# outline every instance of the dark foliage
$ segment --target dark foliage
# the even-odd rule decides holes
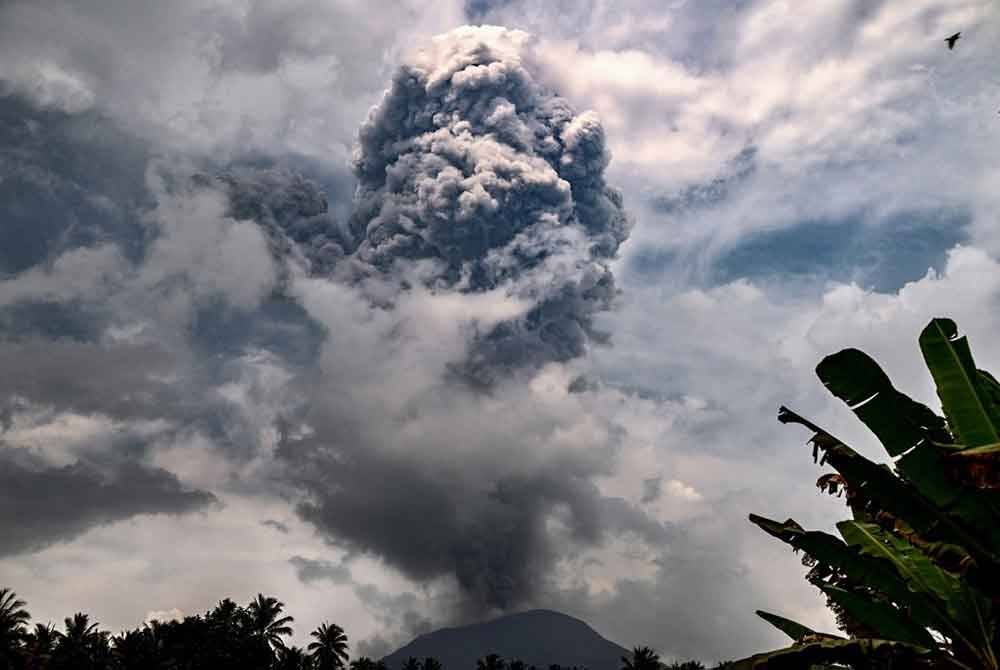
[[[24,603],[9,589],[0,589],[0,670],[340,670],[348,664],[347,636],[339,626],[326,622],[310,634],[314,640],[306,649],[285,645],[283,638],[291,635],[291,617],[283,614],[283,602],[261,594],[245,608],[226,598],[207,613],[167,622],[152,621],[138,628],[112,636],[82,612],[65,619],[62,630],[40,623],[29,629],[29,616]],[[384,670],[384,665],[360,658],[372,664],[350,665],[359,670]]]

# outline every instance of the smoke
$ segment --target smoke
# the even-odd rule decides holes
[[[266,233],[274,259],[283,261],[294,260],[311,274],[327,276],[332,274],[337,263],[357,246],[352,242],[346,229],[339,224],[330,209],[326,193],[318,183],[299,172],[286,167],[236,166],[228,167],[218,177],[229,198],[231,214],[235,219],[256,221]]]
[[[354,165],[359,184],[350,229],[359,242],[353,268],[366,276],[384,276],[419,268],[419,277],[428,287],[471,293],[499,290],[531,304],[525,312],[479,333],[460,369],[475,381],[490,383],[500,371],[566,360],[582,355],[588,342],[606,339],[594,328],[593,315],[610,308],[616,290],[609,263],[628,234],[629,225],[620,194],[605,183],[604,172],[610,159],[601,123],[592,112],[578,113],[542,83],[529,34],[504,28],[467,26],[438,37],[399,68],[390,87],[362,127]]]
[[[28,551],[36,551],[53,543],[77,536],[94,526],[105,525],[141,514],[184,514],[203,509],[217,502],[214,494],[185,486],[176,476],[166,470],[127,460],[110,464],[79,461],[69,465],[52,466],[31,451],[7,447],[0,441],[0,526],[4,531],[0,536],[0,557]]]
[[[616,537],[629,536],[649,546],[663,546],[673,538],[673,530],[622,499],[603,495],[594,480],[612,473],[617,449],[615,428],[606,417],[586,419],[609,398],[568,393],[552,388],[525,390],[509,384],[502,399],[435,388],[408,400],[405,414],[390,413],[368,424],[337,417],[335,408],[317,409],[306,418],[307,430],[282,436],[281,456],[294,471],[299,490],[308,493],[297,509],[301,517],[315,525],[332,544],[353,552],[375,555],[417,582],[429,584],[444,577],[457,587],[459,618],[533,605],[553,586],[559,562],[590,547],[600,547]],[[513,416],[529,425],[513,425]],[[386,405],[397,401],[389,394]]]
[[[630,503],[603,494],[595,481],[613,472],[622,429],[603,410],[608,399],[599,388],[570,393],[571,372],[562,365],[602,338],[593,325],[594,314],[611,308],[616,289],[609,265],[630,228],[619,194],[603,181],[609,158],[601,125],[593,113],[580,113],[543,85],[528,34],[496,27],[464,27],[438,37],[399,67],[391,86],[362,127],[354,165],[358,183],[349,229],[357,249],[336,262],[331,281],[306,277],[294,285],[298,300],[328,332],[309,406],[282,428],[277,453],[302,500],[296,510],[332,543],[350,552],[374,555],[423,585],[444,579],[456,588],[459,618],[538,603],[565,558],[624,535],[658,547],[668,542],[673,531]],[[453,375],[490,388],[490,394],[473,393]]]

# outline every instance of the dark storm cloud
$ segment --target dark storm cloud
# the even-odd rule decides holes
[[[464,11],[469,20],[469,23],[481,23],[483,18],[492,12],[510,4],[510,0],[465,0],[464,5]]]
[[[174,398],[176,391],[161,378],[173,370],[174,361],[167,352],[152,345],[120,345],[112,347],[66,339],[54,340],[31,339],[23,341],[0,342],[0,398],[21,398],[58,411],[70,411],[85,414],[97,413],[123,418],[154,418],[161,415],[166,400]]]
[[[0,342],[0,411],[12,413],[25,409],[48,412],[55,417],[64,414],[103,417],[126,426],[134,422],[162,420],[166,422],[160,430],[163,436],[199,433],[211,438],[230,458],[246,457],[252,453],[253,445],[248,439],[248,431],[236,408],[215,392],[216,385],[232,379],[236,373],[213,357],[204,359],[201,371],[192,369],[191,363],[154,344],[116,343],[112,345],[66,339],[33,339]]]
[[[488,383],[496,370],[567,360],[582,354],[588,340],[603,338],[593,327],[593,314],[609,309],[615,290],[608,263],[630,231],[620,194],[605,183],[604,172],[610,159],[601,123],[593,113],[576,113],[567,102],[546,88],[532,70],[532,42],[526,34],[493,27],[464,27],[438,38],[397,72],[388,91],[362,127],[355,165],[359,183],[356,209],[350,222],[353,235],[362,240],[353,260],[365,273],[388,274],[422,266],[421,279],[430,286],[469,293],[504,288],[512,295],[530,300],[533,306],[525,315],[485,332],[475,344],[465,372]]]
[[[301,556],[294,556],[289,559],[289,563],[295,568],[298,578],[303,582],[308,583],[320,580],[328,580],[338,584],[352,583],[350,568],[343,564],[324,560],[308,559]]]
[[[120,130],[112,121],[94,112],[70,114],[58,110],[37,108],[17,95],[0,93],[0,277],[18,273],[45,261],[50,261],[66,250],[113,240],[127,257],[136,257],[142,249],[145,229],[135,224],[136,210],[150,202],[143,182],[149,151],[146,143]]]
[[[662,477],[645,478],[643,481],[641,501],[643,503],[650,503],[659,500],[662,494]]]
[[[24,300],[0,307],[0,333],[11,339],[21,340],[36,337],[58,339],[70,339],[82,342],[95,340],[103,330],[105,317],[100,310],[95,310],[83,305],[47,299]]]
[[[38,550],[59,541],[68,540],[94,527],[145,514],[183,514],[202,509],[217,501],[211,493],[186,488],[174,475],[162,469],[128,461],[103,467],[79,461],[70,465],[56,466],[45,464],[24,449],[0,447],[0,556]]]

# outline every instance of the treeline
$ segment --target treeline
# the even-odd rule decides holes
[[[103,629],[84,612],[65,619],[61,628],[39,623],[33,625],[25,603],[10,589],[0,587],[0,670],[445,670],[439,660],[409,658],[398,668],[389,669],[383,661],[362,656],[350,661],[347,635],[341,626],[325,622],[310,633],[310,641],[305,648],[286,644],[284,639],[292,634],[293,617],[285,614],[283,602],[261,594],[244,607],[227,598],[203,615],[186,616],[181,620],[151,621],[138,628],[114,635]],[[663,664],[651,649],[641,646],[622,659],[622,670],[704,670],[705,666],[697,662]],[[588,670],[584,668],[553,665],[541,669],[516,659],[505,659],[495,653],[478,659],[475,670]]]
[[[7,670],[324,670],[380,670],[384,666],[364,656],[348,663],[348,639],[342,628],[333,623],[324,623],[310,633],[311,640],[305,649],[285,644],[284,638],[292,634],[292,617],[284,614],[284,604],[274,598],[260,595],[245,607],[226,599],[204,614],[166,622],[152,621],[139,628],[112,635],[82,612],[66,618],[61,629],[40,622],[32,626],[26,604],[7,588],[0,590],[0,668]]]

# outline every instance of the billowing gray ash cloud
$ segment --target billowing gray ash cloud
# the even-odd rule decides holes
[[[627,534],[657,547],[667,542],[672,530],[619,498],[605,496],[596,481],[614,472],[619,428],[590,406],[596,394],[567,392],[571,375],[556,363],[578,356],[595,337],[593,316],[609,308],[616,291],[609,264],[630,229],[619,195],[603,181],[609,159],[600,123],[592,113],[579,114],[541,83],[533,63],[531,39],[525,33],[492,27],[464,27],[437,38],[404,64],[362,128],[355,164],[358,186],[350,227],[358,249],[335,265],[336,283],[307,278],[297,286],[305,305],[329,329],[308,407],[282,430],[278,455],[303,498],[296,510],[334,545],[378,557],[420,583],[450,578],[465,616],[539,603],[564,558]],[[467,379],[490,385],[490,393],[478,393],[443,372],[451,361]],[[479,329],[455,325],[486,304]]]
[[[330,210],[327,194],[319,183],[298,171],[285,167],[237,165],[226,168],[217,176],[230,199],[231,215],[236,219],[257,221],[267,235],[272,251],[277,259],[294,259],[301,263],[311,274],[331,275],[337,263],[356,247],[347,230]]]
[[[604,172],[610,159],[601,124],[593,112],[578,113],[540,81],[533,60],[532,38],[524,32],[495,27],[463,27],[439,37],[399,68],[388,91],[362,127],[354,164],[359,183],[351,228],[360,245],[352,261],[363,274],[388,275],[420,266],[420,279],[430,286],[475,293],[500,288],[532,305],[524,314],[487,329],[475,341],[461,369],[477,381],[488,383],[501,371],[581,356],[588,341],[603,339],[593,326],[593,315],[610,307],[616,289],[608,263],[628,235],[629,225],[620,194],[605,183]]]

